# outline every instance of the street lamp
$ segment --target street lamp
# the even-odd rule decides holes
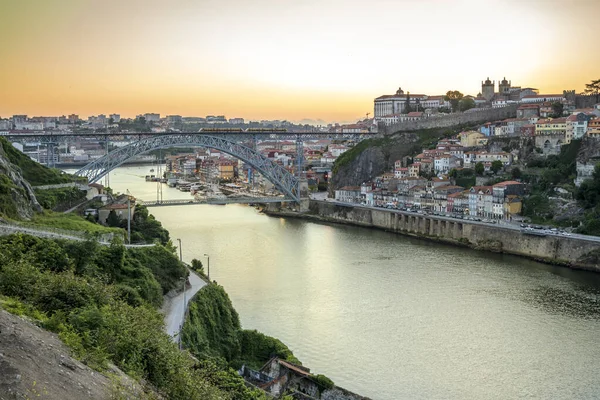
[[[182,252],[181,239],[177,239],[177,240],[179,243],[180,261],[182,262]]]
[[[207,257],[207,275],[209,282],[210,280],[210,259],[209,255],[205,253],[204,256]]]

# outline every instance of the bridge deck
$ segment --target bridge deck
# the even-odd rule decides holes
[[[137,199],[138,203],[147,207],[167,206],[184,205],[215,204],[217,205],[230,204],[242,204],[265,203],[295,202],[294,200],[286,197],[230,197],[219,199],[220,198],[197,199],[192,198],[188,199],[165,200],[161,201],[148,201]]]

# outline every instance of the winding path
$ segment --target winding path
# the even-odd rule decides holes
[[[178,336],[182,325],[184,310],[187,310],[190,299],[202,288],[208,284],[196,274],[191,271],[188,280],[189,284],[187,285],[185,291],[171,298],[165,298],[165,303],[162,310],[165,315],[164,319],[165,323],[165,330],[174,340],[178,342],[179,338]]]

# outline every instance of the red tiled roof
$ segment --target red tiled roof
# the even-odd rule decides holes
[[[505,182],[501,182],[494,185],[492,186],[499,186],[516,185],[524,185],[520,182],[514,181],[503,181]]]

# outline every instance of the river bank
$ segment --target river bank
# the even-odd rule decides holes
[[[271,204],[263,210],[265,214],[272,216],[306,219],[315,222],[344,224],[379,229],[408,236],[485,251],[510,254],[524,257],[549,264],[565,266],[571,268],[600,272],[600,243],[577,238],[552,235],[544,236],[526,235],[512,228],[495,225],[489,225],[466,220],[451,220],[441,217],[400,212],[396,210],[378,209],[344,204],[310,200],[309,212],[301,213],[283,210]]]

